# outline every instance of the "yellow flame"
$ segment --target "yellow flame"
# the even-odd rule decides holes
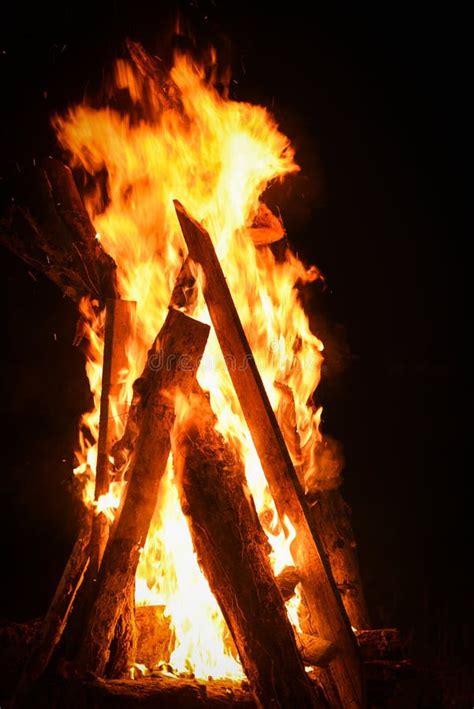
[[[310,329],[296,286],[320,276],[314,267],[307,269],[289,249],[283,262],[277,261],[268,246],[256,248],[251,229],[258,219],[261,195],[272,181],[298,171],[292,147],[265,108],[225,99],[204,79],[204,70],[179,54],[167,80],[166,91],[147,92],[146,80],[125,60],[117,62],[115,89],[125,91],[144,118],[138,119],[109,108],[98,109],[79,104],[54,122],[61,144],[71,153],[73,165],[81,167],[89,177],[86,204],[102,244],[118,265],[119,287],[122,297],[137,301],[136,329],[129,353],[129,370],[124,378],[124,394],[130,398],[130,383],[142,370],[147,350],[165,318],[175,280],[187,252],[173,207],[173,199],[180,199],[193,216],[209,230],[273,407],[278,407],[279,393],[274,382],[283,382],[293,390],[298,426],[305,447],[318,436],[319,413],[307,404],[319,381],[323,345]],[[193,671],[197,677],[242,677],[240,665],[226,647],[227,628],[218,606],[198,566],[187,526],[179,505],[171,464],[163,481],[153,526],[140,559],[136,585],[136,603],[164,604],[176,642],[168,659],[178,670]],[[245,462],[247,480],[272,547],[272,562],[276,573],[292,562],[290,544],[295,533],[287,519],[280,523],[257,455],[240,410],[215,334],[211,334],[198,377],[201,387],[210,391],[212,407],[217,417],[219,431],[236,444]],[[87,371],[95,398],[95,409],[84,421],[92,441],[97,440],[102,321],[96,321],[84,302],[90,347]],[[82,438],[78,472],[88,479],[88,498],[95,468],[96,449]],[[114,490],[97,503],[97,510],[113,510],[119,502]],[[211,322],[201,293],[194,314],[198,319]],[[100,192],[98,174],[107,171],[107,196]],[[297,625],[298,597],[290,602],[290,618]]]

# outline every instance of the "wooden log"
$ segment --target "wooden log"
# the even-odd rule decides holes
[[[312,516],[257,368],[209,234],[201,225],[188,215],[181,204],[175,200],[175,208],[191,258],[201,266],[205,277],[204,294],[213,324],[232,380],[280,517],[287,515],[296,532],[291,551],[301,578],[302,592],[309,612],[308,633],[318,634],[334,643],[339,649],[339,654],[330,665],[342,704],[346,708],[364,705],[364,692],[361,662],[356,642],[335,584],[323,545],[315,528]]]
[[[126,466],[133,454],[140,428],[144,408],[140,406],[141,399],[146,396],[153,370],[149,365],[149,361],[158,357],[158,336],[154,342],[148,354],[148,360],[140,376],[133,384],[133,395],[128,414],[125,429],[121,439],[112,445],[111,450],[114,461],[114,475],[119,478],[123,477]],[[188,258],[186,258],[177,277],[170,301],[170,307],[180,310],[191,316],[193,312],[197,296],[197,287],[191,271],[191,265]]]
[[[182,509],[187,519],[199,563],[220,606],[233,638],[258,706],[285,708],[319,706],[298,653],[293,630],[289,622],[283,600],[274,579],[267,554],[267,543],[246,484],[244,466],[240,459],[214,427],[216,421],[205,393],[193,391],[190,401],[189,415],[178,420],[173,441],[173,456],[175,473]]]
[[[328,556],[334,578],[352,627],[357,630],[370,628],[371,624],[363,589],[359,566],[355,537],[351,520],[351,510],[343,498],[339,488],[331,489],[325,489],[312,492],[310,496],[313,519]]]
[[[329,641],[322,638],[304,633],[297,633],[296,636],[297,647],[305,664],[317,667],[325,667],[332,660],[336,657],[338,651],[336,646]]]
[[[157,663],[169,661],[171,638],[170,619],[164,615],[164,606],[138,606],[136,610],[137,641],[136,662],[145,666],[151,670]]]
[[[332,573],[352,627],[358,629],[370,627],[370,621],[361,578],[350,508],[344,500],[340,491],[342,478],[340,474],[342,455],[331,438],[326,437],[318,445],[319,453],[318,460],[319,474],[313,474],[311,480],[311,491],[305,497],[310,503],[313,520],[328,557]],[[305,461],[301,449],[297,425],[294,397],[291,388],[284,384],[275,383],[281,395],[276,415],[293,461],[301,485],[305,491],[307,487]]]
[[[161,479],[165,470],[170,450],[170,433],[175,417],[175,392],[180,389],[186,396],[189,391],[208,338],[209,327],[171,308],[158,338],[158,359],[153,362],[148,391],[139,404],[144,410],[125,498],[119,519],[104,554],[95,590],[95,597],[88,619],[83,640],[77,661],[79,672],[93,672],[99,675],[103,674],[109,658],[109,649],[118,620],[134,583],[140,552],[145,544],[156,503]]]
[[[285,602],[291,599],[294,595],[297,584],[300,583],[300,577],[295,567],[289,566],[284,568],[276,578],[276,581],[283,598]]]
[[[89,547],[91,535],[92,519],[92,511],[84,509],[81,522],[80,531],[45,616],[42,622],[23,670],[17,690],[14,705],[21,706],[23,700],[36,680],[44,673],[66,625],[78,590],[84,577],[89,559]]]
[[[286,233],[281,220],[274,215],[268,207],[264,203],[260,203],[257,214],[251,227],[246,230],[256,246],[268,246],[283,239]]]
[[[98,450],[95,485],[95,501],[108,492],[110,483],[109,460],[112,448],[115,443],[115,423],[113,416],[126,414],[127,403],[119,403],[122,386],[121,373],[127,366],[127,344],[132,332],[136,306],[136,302],[117,299],[107,299],[104,334],[104,345],[98,443]],[[59,649],[61,672],[70,672],[67,662],[72,660],[79,649],[83,636],[85,623],[92,599],[102,557],[109,535],[110,523],[103,511],[93,515],[91,537],[89,551],[89,562],[84,581],[80,589]],[[113,657],[117,659],[110,664],[108,676],[120,676],[127,656],[133,662],[132,654],[134,645],[134,594],[130,594],[114,640]]]
[[[138,637],[135,616],[135,587],[133,583],[129,588],[128,597],[125,601],[124,606],[116,625],[114,635],[110,647],[110,655],[105,670],[105,677],[110,678],[114,678],[129,677],[129,672],[130,668],[136,660],[137,643]]]
[[[0,224],[0,242],[33,268],[43,273],[60,287],[63,293],[77,302],[85,296],[98,301],[103,308],[106,299],[118,297],[116,281],[116,265],[112,258],[106,254],[102,247],[80,197],[70,169],[58,160],[48,159],[40,166],[21,173],[5,189],[7,200],[1,211]]]
[[[117,440],[115,435],[116,425],[113,416],[124,416],[128,405],[119,401],[123,386],[121,378],[123,370],[128,366],[127,347],[133,328],[133,324],[136,306],[136,302],[109,298],[106,302],[106,313],[104,337],[104,352],[103,357],[98,446],[95,486],[95,500],[98,501],[100,497],[108,492],[111,480],[109,470],[110,464],[109,459],[113,447]],[[94,516],[92,532],[88,576],[95,579],[98,573],[103,553],[108,539],[109,523],[103,511]]]

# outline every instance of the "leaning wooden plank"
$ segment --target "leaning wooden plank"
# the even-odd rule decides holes
[[[189,400],[187,412],[178,418],[173,439],[173,460],[182,509],[187,519],[199,563],[217,600],[229,627],[258,706],[286,708],[320,706],[305,672],[297,647],[293,630],[288,619],[285,606],[272,572],[266,548],[268,544],[246,486],[244,466],[239,456],[215,429],[216,421],[205,393],[196,387]]]
[[[103,308],[106,299],[118,297],[116,281],[116,265],[112,258],[105,253],[80,197],[70,169],[58,160],[46,159],[42,165],[24,171],[3,187],[7,202],[0,208],[0,242],[33,268],[43,273],[58,285],[64,294],[78,302],[83,296],[97,301]]]
[[[113,446],[116,442],[116,417],[125,416],[127,407],[126,400],[120,401],[123,384],[123,373],[128,364],[127,347],[132,333],[136,302],[117,299],[107,299],[106,306],[103,361],[97,460],[95,484],[95,501],[108,492],[111,480],[110,475],[110,457]],[[108,519],[102,511],[94,516],[91,540],[90,561],[87,576],[95,579],[98,573],[103,553],[108,539],[109,525]]]
[[[148,389],[139,404],[144,409],[128,485],[120,516],[104,554],[96,586],[94,600],[88,617],[84,636],[77,660],[77,666],[80,672],[93,672],[102,676],[110,655],[110,646],[118,620],[135,580],[135,574],[141,550],[144,546],[156,504],[160,482],[165,471],[170,449],[170,433],[175,417],[175,394],[178,389],[188,394],[208,338],[209,327],[171,308],[158,338],[158,357],[153,360]]]
[[[28,693],[34,682],[42,675],[49,663],[53,652],[67,623],[77,591],[81,584],[89,561],[89,547],[91,535],[92,515],[90,510],[84,509],[79,534],[66,565],[32,648],[30,655],[23,670],[14,701],[14,706],[21,706],[24,698]]]
[[[175,200],[175,208],[191,258],[201,266],[205,277],[204,294],[210,314],[226,363],[232,380],[280,517],[286,514],[297,532],[291,549],[301,580],[302,591],[310,616],[310,634],[319,634],[339,647],[339,654],[330,665],[343,707],[361,706],[364,702],[362,671],[358,648],[333,578],[324,548],[316,530],[300,484],[256,365],[211,239],[206,230],[188,214],[180,203]]]

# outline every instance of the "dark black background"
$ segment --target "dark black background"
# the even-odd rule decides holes
[[[233,96],[269,106],[295,145],[303,171],[279,196],[290,239],[304,260],[316,263],[326,275],[328,290],[315,301],[315,322],[329,339],[327,376],[320,395],[326,406],[326,429],[343,442],[347,460],[344,492],[352,508],[368,598],[375,625],[399,625],[413,641],[414,652],[431,661],[465,662],[470,627],[469,552],[470,462],[465,453],[471,424],[463,409],[469,404],[467,285],[470,271],[464,233],[464,165],[468,131],[464,120],[469,90],[466,18],[432,8],[336,6],[329,12],[322,5],[253,3],[217,0],[180,5],[201,43],[214,42],[234,70]],[[1,617],[23,619],[43,613],[75,535],[75,522],[68,488],[78,417],[89,401],[81,352],[72,347],[76,309],[43,277],[29,274],[24,264],[2,249],[0,256],[2,351],[0,410],[2,450],[0,528],[2,556]],[[172,32],[175,7],[168,3],[108,2],[17,5],[15,10],[3,11],[0,51],[2,106],[2,179],[37,157],[59,153],[47,123],[51,114],[93,92],[128,35],[165,56]],[[334,343],[346,337],[351,353],[340,360]]]

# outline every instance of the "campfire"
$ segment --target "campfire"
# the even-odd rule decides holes
[[[80,307],[76,343],[87,343],[87,371],[95,405],[81,420],[75,479],[83,505],[80,532],[23,672],[16,699],[20,705],[39,679],[52,670],[64,677],[165,677],[175,682],[221,680],[248,685],[257,706],[364,706],[361,650],[381,641],[371,630],[361,584],[349,510],[340,493],[342,463],[337,448],[320,430],[322,410],[311,403],[323,365],[323,343],[311,329],[298,293],[302,286],[322,277],[316,267],[304,265],[290,247],[282,220],[264,202],[267,187],[299,170],[291,144],[264,108],[231,100],[214,86],[214,56],[205,68],[180,53],[169,73],[139,45],[128,41],[128,57],[118,61],[105,106],[78,105],[52,120],[69,165],[48,158],[18,190],[0,231],[2,242],[31,266],[45,273]]]

